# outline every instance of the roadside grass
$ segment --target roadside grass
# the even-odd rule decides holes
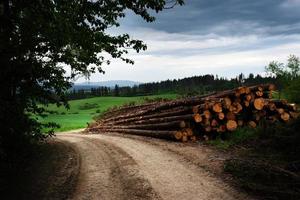
[[[219,137],[214,140],[212,140],[208,141],[208,144],[210,144],[218,148],[218,149],[225,150],[229,149],[235,145],[239,145],[248,141],[256,138],[259,136],[259,132],[257,129],[253,129],[248,127],[244,127],[238,129],[233,132],[225,133],[227,135],[223,135],[223,138]]]
[[[70,109],[66,109],[66,108],[62,106],[58,107],[54,104],[49,105],[46,109],[55,112],[52,114],[50,114],[44,118],[39,117],[39,121],[45,123],[54,122],[60,125],[60,127],[55,129],[56,132],[72,130],[76,129],[85,128],[88,123],[92,122],[94,117],[102,113],[108,109],[116,106],[120,106],[126,104],[140,104],[146,101],[153,99],[173,99],[177,98],[177,94],[164,94],[147,96],[129,97],[96,97],[84,99],[76,100],[69,101]]]
[[[217,140],[208,143],[228,152],[232,157],[224,162],[224,171],[232,176],[237,186],[252,194],[264,199],[278,200],[295,199],[300,199],[300,119],[298,119],[287,123],[269,124],[265,123],[255,129],[240,129],[234,132],[230,133],[226,141]]]

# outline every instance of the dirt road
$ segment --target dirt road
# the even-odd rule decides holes
[[[124,137],[120,135],[109,134],[85,135],[78,133],[57,134],[57,140],[71,145],[80,157],[80,170],[77,185],[71,199],[99,199],[103,200],[124,199],[157,199],[174,200],[178,199],[190,200],[195,199],[199,200],[224,199],[250,199],[246,195],[233,189],[212,173],[209,172],[209,165],[206,169],[202,162],[206,162],[216,166],[222,158],[217,155],[213,155],[211,151],[197,145],[186,145],[153,139],[146,139],[142,137]]]

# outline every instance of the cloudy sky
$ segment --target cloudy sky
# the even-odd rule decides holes
[[[131,53],[127,56],[135,61],[135,65],[130,65],[114,59],[111,64],[102,68],[106,71],[105,75],[96,74],[91,76],[90,81],[118,80],[131,80],[143,82],[157,81],[206,74],[216,74],[227,77],[234,77],[241,72],[245,74],[252,73],[263,73],[266,65],[273,60],[284,62],[291,53],[300,56],[300,0],[185,0],[185,5],[176,7],[158,14],[154,23],[147,23],[131,13],[127,13],[127,17],[121,20],[121,28],[109,30],[114,34],[121,33],[128,33],[135,39],[144,40],[148,46],[147,51],[139,53]],[[76,82],[81,82],[85,79],[80,79]]]

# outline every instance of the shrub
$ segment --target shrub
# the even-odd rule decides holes
[[[98,107],[98,104],[94,103],[85,103],[81,105],[79,105],[79,109],[82,110],[88,110],[93,109]]]

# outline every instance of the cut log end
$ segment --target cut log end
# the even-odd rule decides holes
[[[177,140],[181,140],[183,135],[181,131],[177,131],[175,134],[175,139]]]
[[[232,102],[230,98],[229,97],[225,97],[223,100],[224,107],[227,109],[231,106]]]
[[[226,124],[226,126],[227,130],[232,131],[236,130],[237,126],[237,122],[234,120],[228,120]]]
[[[225,116],[226,115],[222,112],[218,113],[218,116],[219,120],[224,120]]]
[[[211,114],[209,110],[205,110],[203,113],[203,115],[204,115],[206,119],[210,119],[211,118]]]
[[[195,114],[194,116],[194,120],[197,124],[198,123],[202,122],[202,116],[199,114]]]
[[[290,115],[287,113],[285,112],[281,114],[280,117],[283,121],[288,121],[290,119]]]
[[[223,112],[222,111],[222,107],[221,103],[215,103],[212,108],[214,112],[219,113]]]
[[[262,110],[265,104],[264,99],[262,98],[258,98],[254,100],[254,105],[255,109],[260,110]]]

